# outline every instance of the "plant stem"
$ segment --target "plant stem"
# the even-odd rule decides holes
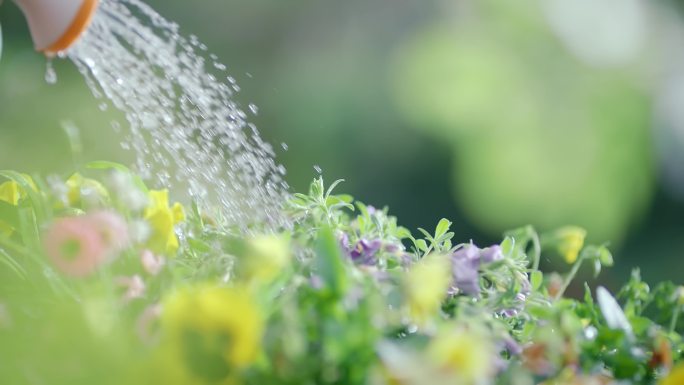
[[[0,246],[20,256],[32,259],[40,264],[41,264],[41,261],[35,257],[34,253],[33,253],[22,245],[16,243],[5,236],[0,236]]]
[[[540,239],[536,231],[529,227],[529,233],[533,246],[533,252],[532,259],[533,263],[532,266],[532,270],[538,270],[539,268],[541,253]]]
[[[558,292],[554,297],[554,300],[557,300],[562,297],[562,296],[572,281],[575,277],[580,268],[582,263],[585,258],[583,252],[574,264],[571,270],[566,277],[561,288]]]
[[[674,310],[673,315],[671,319],[669,331],[670,333],[674,333],[676,329],[677,323],[681,310],[681,305],[677,304]]]

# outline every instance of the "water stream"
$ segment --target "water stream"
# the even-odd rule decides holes
[[[132,151],[135,156],[134,169],[153,185],[170,186],[184,191],[207,207],[219,208],[226,224],[246,228],[255,223],[274,228],[289,225],[281,210],[290,190],[284,180],[285,169],[275,161],[275,154],[271,145],[263,141],[254,125],[249,123],[247,114],[233,98],[239,88],[234,79],[226,73],[226,66],[219,62],[195,36],[183,37],[177,24],[164,18],[140,0],[102,0],[90,27],[74,46],[60,56],[70,58],[83,75],[94,96],[102,100],[101,108],[106,109],[108,103],[125,113],[128,129],[124,129],[123,148]],[[255,114],[258,108],[250,104],[249,109]]]

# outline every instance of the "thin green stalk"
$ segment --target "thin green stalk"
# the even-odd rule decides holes
[[[541,249],[540,240],[537,232],[532,229],[529,230],[533,247],[533,252],[532,259],[533,263],[532,266],[532,270],[534,271],[539,269],[540,260],[541,256]]]
[[[681,304],[680,306],[678,302],[677,305],[674,310],[673,315],[671,319],[669,331],[670,333],[674,333],[676,329],[678,319],[681,312]]]
[[[554,300],[557,300],[562,297],[562,296],[572,281],[575,277],[581,265],[585,258],[583,252],[575,262],[571,270],[566,277],[561,288],[558,292],[554,297]]]
[[[24,246],[17,243],[5,236],[0,236],[0,246],[12,252],[22,256],[36,260],[36,259],[29,249],[25,248]]]

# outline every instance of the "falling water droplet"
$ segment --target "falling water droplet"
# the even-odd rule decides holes
[[[111,126],[114,131],[115,132],[117,133],[121,132],[121,125],[118,121],[114,120],[113,119],[110,123]]]
[[[106,103],[102,103],[99,105],[99,109],[102,111],[106,111],[108,108],[108,104]]]
[[[53,65],[53,59],[49,58],[46,65],[45,80],[48,84],[56,84],[57,80],[57,75]]]
[[[253,75],[251,73],[247,72],[246,75],[248,78],[253,78]]]
[[[259,222],[269,229],[291,226],[290,220],[282,211],[290,196],[289,187],[283,178],[287,171],[274,160],[274,149],[261,138],[256,126],[246,121],[258,109],[244,104],[244,111],[233,97],[240,89],[235,78],[219,70],[224,68],[216,55],[200,52],[206,48],[195,35],[189,38],[178,35],[178,25],[162,18],[140,0],[110,0],[100,2],[101,11],[94,16],[91,28],[66,54],[74,62],[94,96],[107,99],[108,110],[121,109],[126,118],[117,124],[112,122],[112,130],[122,135],[122,148],[131,154],[134,163],[130,166],[144,178],[157,185],[169,185],[179,192],[185,191],[201,205],[223,208],[226,223],[248,231],[246,224]],[[174,169],[174,175],[163,171]],[[148,24],[153,19],[154,28]]]
[[[283,142],[281,143],[281,147],[284,151],[288,151],[289,147],[285,142]]]
[[[249,104],[249,106],[248,106],[250,110],[254,115],[258,115],[258,107],[254,104]]]
[[[314,165],[313,167],[315,171],[319,174],[322,174],[322,168],[318,165]]]

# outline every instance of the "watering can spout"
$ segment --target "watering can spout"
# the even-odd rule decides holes
[[[97,6],[98,0],[14,0],[26,17],[36,50],[50,56],[67,49],[78,39],[88,26]]]

